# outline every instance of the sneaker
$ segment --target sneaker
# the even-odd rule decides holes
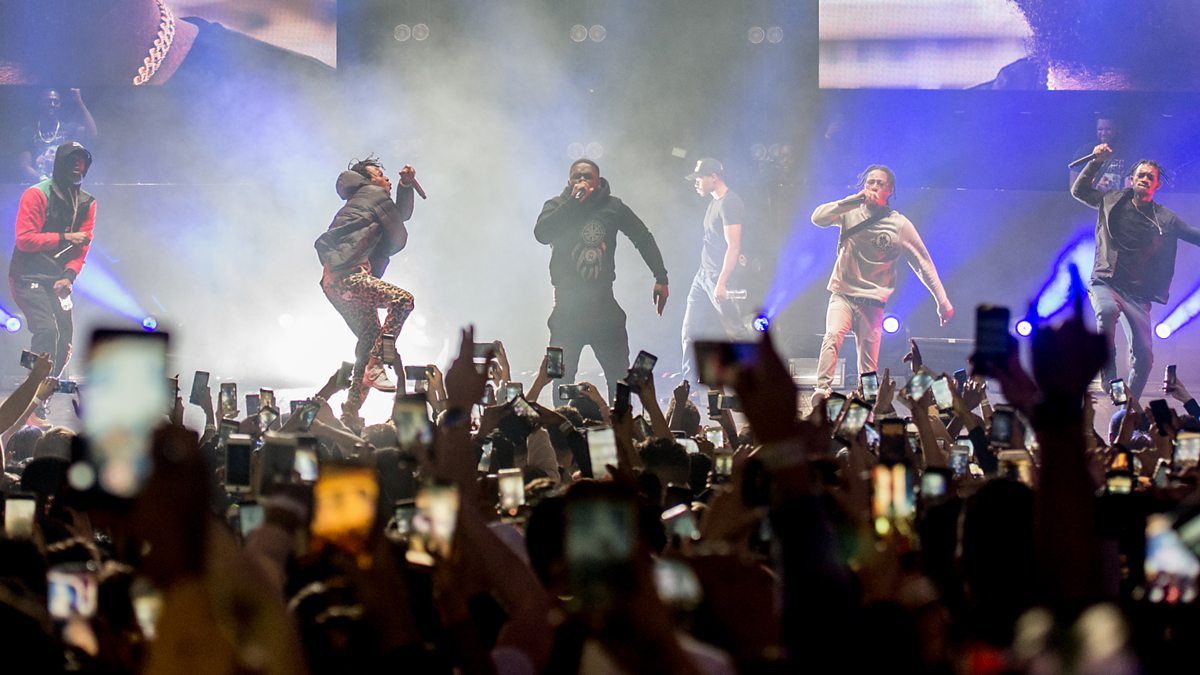
[[[363,384],[383,392],[395,392],[397,389],[396,385],[391,381],[381,363],[373,360],[366,367],[362,380]]]

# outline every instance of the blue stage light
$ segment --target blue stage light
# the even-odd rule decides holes
[[[158,327],[158,323],[156,318],[152,316],[146,316],[142,321],[142,326],[146,331],[151,332],[155,331]]]
[[[1016,333],[1022,337],[1027,337],[1031,335],[1033,331],[1033,325],[1028,319],[1020,319],[1015,326]]]
[[[900,328],[900,320],[895,316],[890,315],[885,317],[882,323],[882,328],[886,334],[894,334],[898,332]]]
[[[1158,324],[1155,328],[1155,335],[1161,339],[1167,339],[1173,334],[1173,330],[1171,326],[1164,322]]]
[[[20,331],[22,327],[22,322],[17,316],[10,316],[9,317],[4,324],[6,330],[11,333],[15,333]]]
[[[752,326],[755,331],[762,333],[766,332],[769,328],[771,322],[769,317],[764,314],[761,314],[753,320]]]

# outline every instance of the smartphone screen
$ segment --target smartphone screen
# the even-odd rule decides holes
[[[932,385],[933,381],[933,377],[928,371],[920,370],[911,377],[907,384],[907,390],[909,395],[914,401],[918,401]]]
[[[428,366],[405,366],[404,371],[405,379],[411,381],[428,381]]]
[[[27,369],[32,369],[37,359],[37,355],[30,351],[26,350],[22,350],[20,357],[20,365]]]
[[[854,400],[849,403],[842,418],[842,421],[839,427],[838,436],[849,439],[855,437],[862,429],[865,423],[870,409],[861,402]]]
[[[236,383],[229,382],[220,384],[219,397],[219,416],[222,418],[235,418],[238,412],[237,405],[237,387]]]
[[[599,609],[611,606],[614,599],[612,594],[631,564],[636,534],[636,510],[632,503],[624,500],[597,496],[569,501],[566,507],[565,555],[569,583],[573,602],[577,609]]]
[[[389,525],[389,529],[394,536],[399,539],[407,539],[411,533],[413,521],[416,511],[415,501],[412,499],[398,500],[394,507],[392,519]]]
[[[546,364],[547,376],[551,379],[558,379],[563,377],[564,373],[564,365],[563,348],[551,346],[546,349]]]
[[[228,437],[225,450],[226,460],[225,483],[227,491],[231,493],[249,492],[251,488],[251,459],[253,442],[250,436],[241,434],[233,434]]]
[[[313,511],[310,529],[314,550],[318,550],[326,544],[331,544],[344,551],[354,554],[363,552],[375,520],[379,490],[377,474],[374,467],[332,463],[326,466],[313,486]]]
[[[1033,487],[1033,481],[1032,466],[1027,452],[1023,450],[1005,450],[996,453],[1000,476],[1006,478],[1019,481]]]
[[[728,342],[696,341],[693,346],[700,382],[709,386],[732,385],[735,374],[738,368],[752,362],[757,353],[757,343],[749,342]]]
[[[948,380],[944,377],[938,377],[932,381],[932,387],[934,395],[935,403],[939,411],[946,412],[953,409],[953,399]]]
[[[315,437],[307,436],[297,437],[297,444],[293,464],[293,470],[302,483],[312,483],[319,479],[319,463]]]
[[[631,369],[639,381],[650,377],[657,362],[657,357],[643,350],[639,352],[634,361]]]
[[[432,444],[434,433],[433,426],[428,413],[426,398],[422,395],[415,394],[397,396],[393,405],[392,418],[395,425],[400,449],[405,449],[415,446],[425,447]]]
[[[13,495],[5,498],[5,509],[4,524],[6,536],[15,539],[27,539],[33,537],[34,525],[34,518],[36,510],[36,497],[32,495]]]
[[[1176,437],[1172,461],[1174,473],[1181,473],[1187,470],[1196,468],[1200,463],[1200,433],[1194,432],[1179,432]]]
[[[486,474],[490,472],[491,464],[491,457],[493,450],[493,442],[490,440],[484,440],[481,444],[481,452],[479,461],[477,465],[477,473]]]
[[[380,340],[381,360],[386,364],[394,364],[398,363],[399,359],[396,347],[396,336],[391,334],[380,334]]]
[[[491,342],[485,343],[474,343],[473,348],[473,354],[475,359],[484,359],[488,357],[489,353],[494,355],[496,351],[495,344]]]
[[[259,395],[261,408],[273,408],[277,409],[275,394],[273,390],[268,388],[261,388]]]
[[[713,475],[720,478],[726,478],[732,476],[733,464],[733,452],[727,449],[725,450],[719,450],[714,454],[713,471]]]
[[[206,395],[206,391],[209,385],[210,373],[198,370],[195,372],[189,397],[189,403],[196,405],[201,405]]]
[[[962,477],[969,474],[969,467],[973,446],[969,441],[956,441],[951,450],[949,460],[950,468],[955,476]]]
[[[518,468],[502,469],[498,472],[498,482],[499,500],[501,512],[509,516],[517,515],[519,508],[525,504],[525,485],[522,470]]]
[[[703,597],[702,586],[694,571],[685,561],[672,558],[658,558],[654,561],[653,574],[656,593],[662,602],[669,606],[683,610],[693,609],[699,605]]]
[[[1007,363],[1010,345],[1009,327],[1011,316],[1008,308],[988,305],[978,305],[976,312],[975,343],[975,353],[973,361],[976,371],[986,375],[992,368]]]
[[[261,399],[260,394],[246,394],[245,397],[246,417],[254,417],[258,415],[262,408]]]
[[[945,496],[947,487],[947,478],[943,473],[935,471],[931,471],[927,469],[921,476],[921,498],[926,501],[934,499],[938,499]]]
[[[316,401],[305,401],[297,413],[300,417],[299,427],[299,431],[306,433],[310,430],[312,425],[319,410],[320,404]]]
[[[997,447],[1008,448],[1012,443],[1014,428],[1014,414],[1012,410],[1000,408],[994,410],[991,420],[990,444]]]
[[[964,387],[968,380],[968,375],[966,369],[958,369],[953,374],[954,379],[960,391]]]
[[[94,616],[98,607],[99,584],[96,572],[84,563],[67,563],[49,568],[47,575],[48,609],[52,618],[59,621],[64,621],[77,617],[88,619]]]
[[[259,428],[264,432],[270,429],[280,417],[278,411],[275,407],[262,406],[259,410],[257,414],[259,421]]]
[[[707,392],[708,412],[708,417],[711,419],[719,419],[721,416],[721,412],[719,404],[721,394],[719,390],[710,390]]]
[[[560,384],[558,387],[558,396],[560,401],[568,401],[573,399],[582,397],[582,391],[580,386],[575,384]]]
[[[826,419],[832,422],[837,420],[846,403],[847,399],[844,395],[839,394],[835,392],[828,397],[825,402]]]
[[[724,432],[722,428],[718,427],[710,427],[705,430],[706,440],[716,448],[720,448],[724,446]]]
[[[410,563],[427,566],[433,566],[437,560],[449,557],[452,552],[452,543],[456,527],[460,502],[457,486],[436,483],[423,486],[418,490],[415,501],[416,510],[412,519],[412,533],[409,537],[409,546],[406,552],[406,560]]]
[[[166,377],[167,334],[158,332],[97,330],[93,335],[88,354],[88,386],[83,404],[83,427],[94,476],[88,485],[72,485],[78,489],[88,489],[97,481],[102,490],[117,497],[128,498],[137,494],[150,471],[150,440],[154,429],[161,424],[172,403],[163,384]]]
[[[611,466],[616,467],[618,463],[616,440],[613,429],[606,428],[594,428],[587,430],[586,434],[591,462],[592,473],[598,475],[603,472],[607,472],[606,467]]]
[[[891,466],[892,488],[892,510],[896,518],[903,519],[912,517],[915,512],[915,472],[909,470],[907,465],[900,463]]]
[[[878,374],[874,371],[864,373],[860,374],[860,383],[864,399],[868,401],[874,401],[878,398],[879,385]]]
[[[1164,384],[1168,393],[1174,390],[1177,386],[1178,381],[1177,378],[1177,366],[1173,364],[1166,367]]]
[[[484,392],[480,403],[484,406],[492,406],[496,404],[495,390],[492,384],[489,383],[484,386]]]
[[[684,438],[676,440],[677,443],[682,446],[689,455],[694,454],[698,454],[700,451],[698,443],[693,438]]]
[[[510,382],[505,384],[505,403],[510,402],[523,395],[523,384],[518,382]]]
[[[1166,400],[1160,399],[1150,401],[1148,405],[1158,430],[1160,434],[1166,435],[1166,429],[1169,429],[1173,423],[1170,407]]]
[[[689,503],[679,503],[666,510],[660,515],[668,537],[678,541],[691,540],[698,540],[701,536]]]
[[[244,538],[252,532],[262,526],[265,521],[265,515],[263,505],[256,503],[244,503],[239,505],[238,512],[238,524],[240,533]]]
[[[1127,405],[1128,399],[1124,379],[1115,379],[1110,382],[1110,398],[1115,405]]]
[[[740,411],[741,409],[740,397],[736,395],[726,395],[722,394],[719,398],[718,407],[722,410],[727,410]]]
[[[902,461],[906,455],[907,431],[905,420],[891,418],[878,421],[877,424],[881,439],[879,449],[879,456],[881,461]]]
[[[350,362],[342,362],[337,375],[337,381],[339,388],[348,388],[350,385],[354,367],[354,363]]]

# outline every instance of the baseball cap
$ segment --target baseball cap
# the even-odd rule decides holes
[[[724,175],[724,168],[721,162],[713,158],[703,158],[697,161],[692,173],[684,178],[688,181],[694,181],[699,177],[713,174]]]

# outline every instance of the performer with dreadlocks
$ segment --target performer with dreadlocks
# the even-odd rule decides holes
[[[895,175],[888,166],[870,165],[859,177],[859,193],[818,206],[810,218],[819,228],[837,225],[841,228],[836,262],[827,288],[831,293],[826,316],[826,328],[819,355],[815,400],[830,393],[838,355],[846,334],[853,328],[856,336],[859,373],[876,371],[885,305],[895,289],[897,260],[903,255],[937,302],[940,322],[943,326],[953,316],[954,310],[943,288],[935,266],[918,232],[910,220],[889,206],[889,201],[895,191]]]
[[[378,159],[370,157],[354,162],[336,180],[336,191],[347,203],[339,209],[328,229],[315,244],[324,269],[321,285],[326,296],[341,315],[357,338],[355,365],[347,402],[343,406],[343,416],[356,417],[370,387],[389,392],[397,390],[383,369],[380,334],[398,335],[414,306],[412,293],[381,280],[392,256],[404,248],[408,235],[405,224],[412,214],[414,206],[415,169],[407,164],[400,172],[394,200],[391,183]],[[381,327],[378,314],[380,308],[387,311]]]

